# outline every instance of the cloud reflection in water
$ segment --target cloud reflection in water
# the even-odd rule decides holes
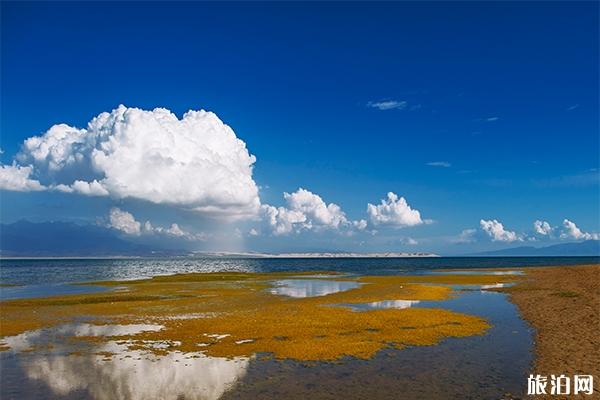
[[[112,341],[94,348],[91,352],[68,354],[74,349],[67,343],[55,345],[49,352],[33,352],[21,363],[28,379],[43,381],[55,396],[75,395],[83,391],[93,400],[135,400],[152,399],[175,400],[215,400],[219,398],[240,379],[245,376],[250,360],[246,357],[239,357],[231,359],[205,356],[201,353],[183,353],[176,351],[160,356],[137,350],[129,350],[125,344]],[[87,324],[71,324],[53,329],[60,333],[72,332],[72,336],[91,334],[110,336],[130,332],[147,330],[148,326],[134,325],[96,326]],[[48,339],[48,330],[39,330],[7,338],[6,343],[10,345],[11,351],[16,352],[27,349]],[[113,357],[106,357],[106,353],[113,353]],[[161,347],[164,343],[157,343],[157,347]]]
[[[271,288],[270,291],[272,294],[281,295],[298,298],[324,296],[330,294],[357,288],[361,285],[360,283],[351,281],[340,281],[320,279],[282,279],[284,280],[279,280],[274,283],[275,287]]]

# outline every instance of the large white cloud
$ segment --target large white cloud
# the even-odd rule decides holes
[[[22,165],[33,165],[41,180],[49,188],[88,195],[108,195],[118,198],[130,197],[157,203],[174,205],[195,210],[204,214],[224,216],[234,218],[255,215],[260,207],[257,186],[252,177],[252,168],[256,158],[248,152],[244,142],[213,113],[204,111],[189,111],[180,119],[168,110],[161,108],[147,111],[121,106],[109,113],[105,112],[90,121],[85,129],[79,129],[63,124],[53,126],[43,135],[29,138],[25,141],[17,158]],[[38,190],[34,183],[22,186],[29,190]],[[32,171],[23,169],[22,174],[30,175]],[[12,191],[15,185],[2,185]],[[3,168],[28,168],[3,166]]]
[[[366,228],[366,220],[350,221],[342,210],[337,204],[331,203],[327,204],[320,196],[300,187],[296,192],[283,194],[286,201],[286,207],[276,207],[269,205],[263,205],[262,208],[264,219],[275,235],[282,235],[303,230],[322,230],[326,229],[339,230],[343,229],[348,230],[352,229],[361,230]]]
[[[424,222],[422,219],[419,211],[410,207],[404,197],[398,197],[394,192],[389,192],[387,195],[387,199],[382,199],[379,205],[368,204],[367,211],[371,222],[375,225],[388,225],[399,228],[408,227],[423,224]]]
[[[493,241],[514,242],[512,241],[523,240],[514,231],[510,231],[505,229],[502,223],[496,220],[484,220],[480,220],[480,225],[482,229],[487,235],[491,237]]]
[[[575,223],[567,219],[564,219],[563,224],[564,229],[561,234],[561,238],[566,239],[572,238],[578,240],[600,240],[600,234],[596,233],[589,233],[581,231],[581,229],[577,227]]]
[[[36,191],[47,190],[39,181],[32,178],[33,166],[19,166],[14,163],[11,165],[0,165],[0,190],[19,191]]]

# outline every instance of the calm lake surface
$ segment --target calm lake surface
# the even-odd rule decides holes
[[[188,399],[366,399],[498,399],[522,396],[532,361],[533,331],[505,294],[486,290],[485,286],[467,285],[456,289],[456,295],[445,301],[409,301],[401,299],[356,305],[355,313],[375,308],[400,308],[417,307],[442,308],[485,318],[492,326],[485,335],[446,339],[434,346],[413,346],[401,350],[385,349],[369,360],[347,359],[336,362],[304,362],[267,360],[259,355],[229,359],[173,352],[160,357],[129,350],[117,343],[89,344],[98,348],[75,356],[68,336],[108,334],[103,329],[83,322],[27,333],[10,339],[11,350],[0,353],[0,399],[119,399],[126,400],[159,399],[179,400]],[[200,259],[36,260],[2,260],[1,283],[22,285],[0,288],[5,299],[67,292],[72,286],[67,283],[110,279],[130,279],[183,272],[248,271],[258,272],[323,270],[342,271],[351,274],[439,274],[450,268],[469,268],[518,267],[598,263],[599,257],[539,258],[517,258],[344,259]],[[299,278],[274,281],[273,294],[293,297],[320,296],[353,288],[351,283],[340,281],[313,281]],[[56,344],[53,348],[23,353],[13,350],[47,342],[49,337]],[[152,330],[156,326],[113,326],[117,330]],[[109,360],[98,354],[107,351],[121,354]],[[83,286],[84,290],[92,291],[100,288]]]
[[[454,269],[518,267],[585,264],[600,263],[600,257],[443,257],[421,258],[357,258],[339,259],[325,258],[321,259],[309,258],[270,259],[260,258],[208,258],[182,257],[178,258],[89,259],[0,259],[0,280],[2,284],[33,285],[47,285],[74,282],[83,282],[101,280],[127,280],[179,273],[236,271],[248,272],[333,271],[361,274],[412,274],[441,269]]]

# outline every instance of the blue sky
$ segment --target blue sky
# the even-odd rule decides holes
[[[116,207],[140,221],[167,228],[173,223],[192,236],[180,237],[189,248],[276,251],[313,249],[427,251],[456,254],[515,245],[537,245],[593,237],[599,230],[598,2],[333,3],[177,3],[2,3],[1,149],[3,165],[10,166],[26,138],[41,135],[57,123],[83,129],[96,115],[116,109],[120,104],[149,111],[161,106],[181,118],[187,110],[209,110],[232,129],[256,158],[251,177],[258,190],[259,204],[295,210],[282,195],[303,188],[340,207],[347,219],[338,224],[309,217],[283,234],[274,233],[263,208],[244,218],[215,218],[186,204],[157,201],[132,190],[108,190],[108,195],[90,196],[56,190],[2,191],[1,222],[61,220],[110,225],[110,210]],[[378,205],[390,191],[406,199],[409,207],[420,212],[420,222],[410,225],[392,210],[388,223],[367,213],[367,203]],[[45,174],[42,167],[25,156],[16,164],[34,167],[30,178],[48,187],[74,182],[72,171],[67,182]],[[533,221],[547,221],[552,234],[535,234]],[[145,241],[167,233],[141,230],[133,239]],[[504,230],[483,229],[482,221],[500,221]],[[105,177],[97,172],[79,178],[87,182]],[[581,236],[564,224],[566,218],[578,226]],[[367,227],[352,229],[352,223],[365,219]],[[203,186],[202,173],[194,185]]]

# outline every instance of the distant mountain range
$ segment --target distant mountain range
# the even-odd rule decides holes
[[[0,224],[0,257],[71,257],[160,256],[181,256],[193,254],[186,250],[176,249],[177,243],[141,244],[120,235],[114,230],[95,225],[80,225],[69,222],[48,222],[36,223],[23,220],[10,224]],[[600,240],[589,240],[582,242],[558,244],[544,247],[525,246],[473,254],[480,256],[600,256]],[[198,252],[194,254],[204,256],[290,258],[317,258],[394,257],[436,257],[433,253],[359,253],[318,251],[313,252],[268,254],[264,253],[244,253]]]
[[[475,254],[473,255],[488,256],[600,256],[600,240],[588,240],[582,242],[566,243],[558,244],[542,247],[523,246],[493,251],[483,252]]]
[[[6,257],[39,257],[50,256],[57,257],[82,256],[86,257],[101,256],[134,256],[165,255],[179,255],[186,252],[159,249],[155,249],[148,246],[131,242],[120,238],[115,231],[100,226],[90,225],[80,225],[68,222],[50,222],[36,223],[23,220],[10,224],[0,224],[0,255]]]

